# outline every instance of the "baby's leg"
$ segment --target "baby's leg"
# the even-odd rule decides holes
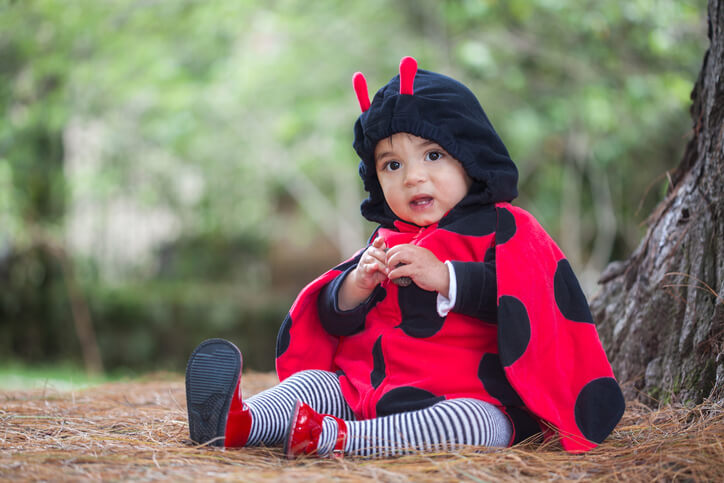
[[[281,444],[290,419],[292,411],[297,400],[301,401],[309,405],[318,412],[335,416],[347,420],[354,420],[354,414],[343,398],[338,378],[335,373],[319,370],[307,370],[294,374],[277,385],[245,400],[251,411],[252,418],[251,431],[246,445],[251,446],[260,444],[271,445]]]
[[[483,401],[474,399],[453,399],[443,401],[422,410],[400,413],[369,420],[346,422],[348,433],[343,454],[367,457],[385,457],[427,451],[454,450],[464,445],[483,446],[507,446],[512,435],[512,427],[506,416],[496,407]]]

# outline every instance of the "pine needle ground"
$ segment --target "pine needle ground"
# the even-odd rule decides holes
[[[706,403],[693,407],[671,406],[653,409],[636,402],[629,402],[625,415],[613,434],[599,447],[589,453],[578,455],[566,454],[555,440],[543,444],[531,442],[505,449],[472,448],[450,453],[415,455],[383,460],[342,459],[332,460],[311,458],[287,461],[279,448],[226,449],[195,446],[189,441],[183,379],[178,375],[158,374],[138,381],[114,383],[78,391],[58,391],[49,386],[41,390],[0,392],[0,480],[132,480],[353,481],[364,480],[401,481],[521,481],[530,480],[641,481],[664,480],[724,481],[724,409],[718,404]],[[243,379],[245,397],[277,383],[274,374],[248,373]]]

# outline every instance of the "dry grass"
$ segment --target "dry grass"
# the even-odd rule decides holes
[[[567,454],[554,442],[543,445],[529,444],[510,449],[480,451],[468,450],[451,454],[433,454],[385,460],[331,460],[309,459],[288,462],[278,448],[257,448],[234,450],[193,446],[188,439],[183,381],[180,376],[157,375],[140,381],[110,384],[77,392],[59,392],[51,389],[0,393],[0,480],[232,480],[333,480],[436,481],[609,480],[636,481],[675,480],[724,481],[724,412],[721,406],[705,404],[692,408],[674,407],[652,410],[638,403],[630,403],[622,422],[602,446],[584,455]],[[273,374],[247,374],[244,379],[245,395],[253,394],[276,382]]]

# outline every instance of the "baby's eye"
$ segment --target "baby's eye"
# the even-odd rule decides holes
[[[390,171],[394,171],[400,169],[401,165],[399,161],[390,161],[386,163],[385,168]]]
[[[431,161],[436,161],[442,158],[444,154],[438,151],[432,151],[428,153],[427,153],[425,159]]]

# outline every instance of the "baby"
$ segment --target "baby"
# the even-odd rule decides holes
[[[599,340],[586,300],[569,264],[557,246],[530,214],[508,203],[517,196],[517,168],[474,95],[461,83],[443,75],[418,69],[414,59],[407,57],[401,61],[400,74],[379,90],[371,103],[363,75],[355,74],[354,85],[362,112],[354,127],[354,147],[361,160],[359,172],[369,196],[362,204],[362,216],[379,224],[365,249],[307,285],[298,296],[279,332],[276,363],[281,383],[244,401],[240,389],[241,355],[233,344],[216,338],[201,344],[191,356],[185,373],[191,440],[230,447],[283,444],[288,458],[305,454],[380,457],[463,446],[509,446],[542,432],[548,437],[557,432],[564,448],[575,453],[593,448],[612,431],[624,411],[624,400]]]

